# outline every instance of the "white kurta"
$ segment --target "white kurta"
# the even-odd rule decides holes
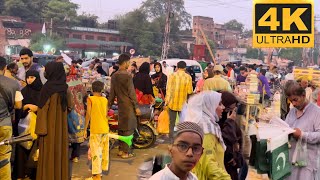
[[[320,108],[313,103],[309,103],[305,109],[304,108],[303,115],[299,118],[297,118],[296,113],[296,108],[292,108],[286,118],[286,122],[288,123],[291,128],[297,128],[301,129],[302,133],[302,138],[307,141],[308,163],[306,167],[297,167],[293,166],[291,174],[286,180],[318,180],[320,177],[316,177],[319,170],[319,164],[320,132]],[[293,138],[291,138],[290,140],[291,146],[289,153],[291,163],[293,153],[296,147],[297,141]]]

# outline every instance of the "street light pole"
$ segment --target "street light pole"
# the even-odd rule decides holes
[[[167,59],[169,47],[169,43],[170,27],[170,22],[171,8],[172,4],[171,6],[171,0],[168,0],[167,4],[167,8],[166,23],[165,27],[164,38],[162,48],[162,53],[161,57],[162,61],[163,59]]]

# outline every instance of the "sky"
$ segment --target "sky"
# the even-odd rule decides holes
[[[244,24],[246,29],[252,29],[252,15],[253,7],[252,0],[185,0],[185,7],[187,12],[194,16],[203,16],[212,17],[215,23],[220,23],[222,24],[230,20],[235,19]],[[98,22],[105,22],[111,19],[117,15],[123,14],[137,8],[141,6],[141,5],[144,0],[70,0],[80,6],[78,13],[81,14],[84,12],[96,15],[99,17]],[[319,20],[320,20],[320,5],[320,0],[314,0],[315,4],[314,8],[315,14],[319,16]],[[320,21],[315,24],[320,30]]]

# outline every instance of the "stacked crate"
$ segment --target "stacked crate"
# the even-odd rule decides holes
[[[301,80],[302,78],[306,78],[310,81],[312,81],[312,83],[318,86],[320,86],[320,70],[318,69],[310,68],[306,68],[296,67],[298,68],[294,68],[293,73],[294,75],[294,79],[297,80]]]
[[[252,74],[249,74],[247,78],[248,78],[248,82],[247,83],[249,84],[247,84],[249,88],[247,89],[249,89],[249,93],[247,95],[246,99],[248,104],[259,104],[260,94],[258,90],[259,80],[256,74],[250,73]]]

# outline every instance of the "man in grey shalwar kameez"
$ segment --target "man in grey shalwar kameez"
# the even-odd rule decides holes
[[[318,180],[320,177],[317,176],[319,169],[319,164],[320,133],[320,108],[314,104],[309,102],[306,98],[306,92],[296,81],[290,81],[286,83],[285,93],[291,102],[294,107],[291,109],[286,118],[286,122],[288,123],[290,127],[296,130],[293,135],[290,139],[291,148],[289,154],[291,162],[294,151],[297,143],[297,139],[301,138],[307,142],[307,166],[303,167],[292,166],[291,175],[286,180]]]

